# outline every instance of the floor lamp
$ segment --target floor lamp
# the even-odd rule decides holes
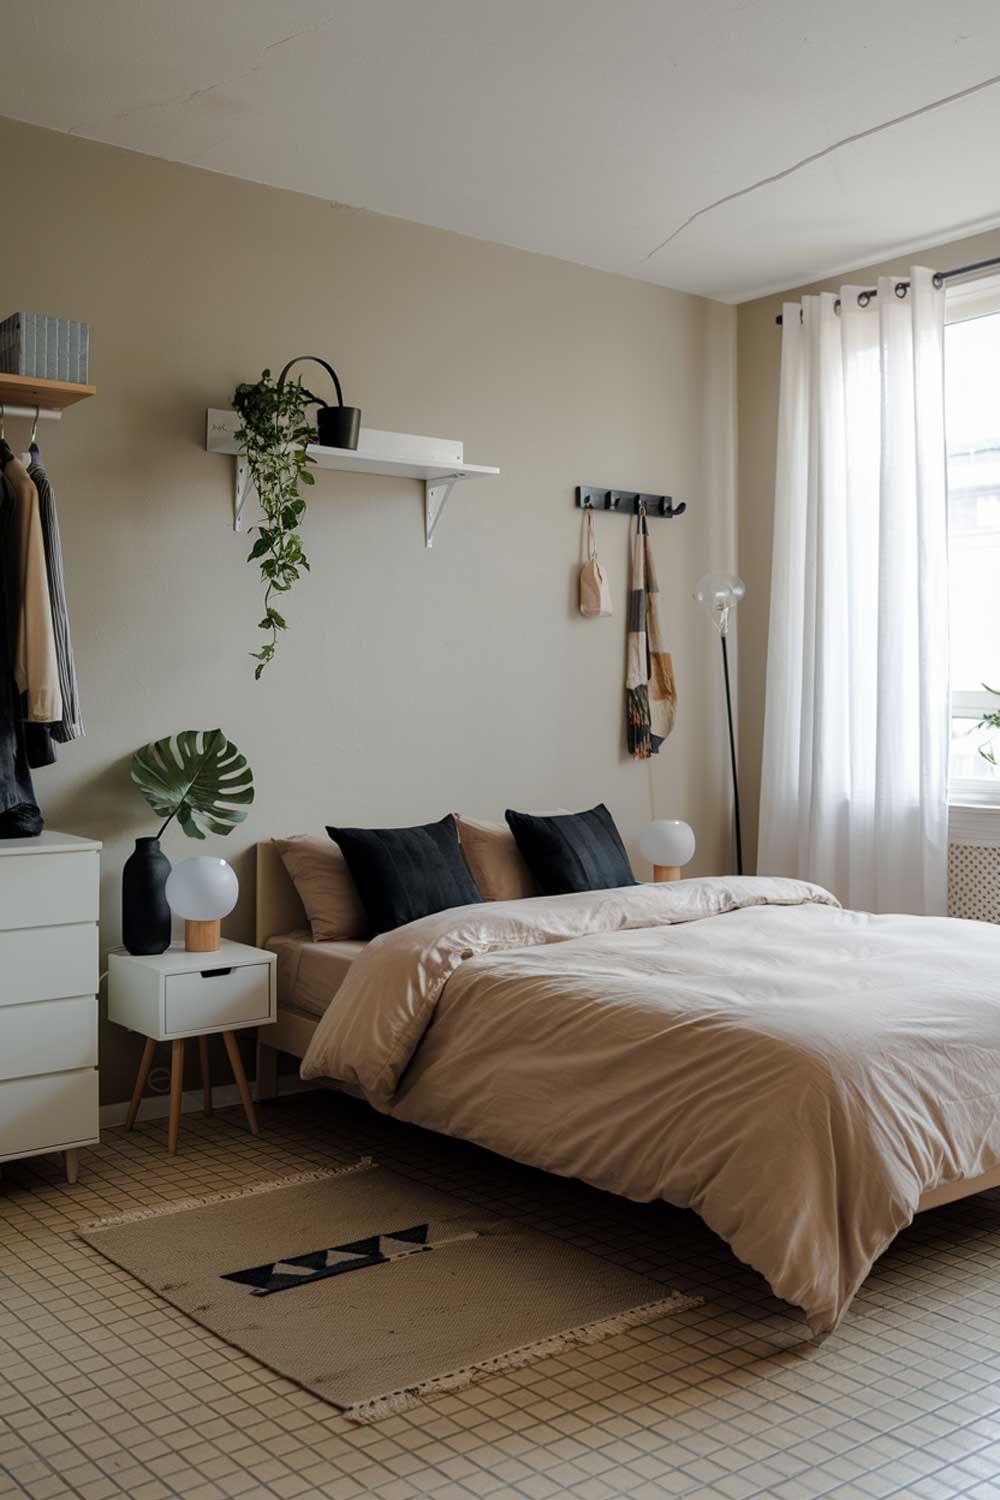
[[[733,792],[737,874],[743,874],[741,822],[736,748],[734,732],[727,641],[730,616],[745,595],[745,583],[736,574],[708,573],[700,580],[693,596],[696,602],[709,611],[719,633],[722,651]]]

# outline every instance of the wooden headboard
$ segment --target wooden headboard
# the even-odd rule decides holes
[[[274,935],[310,928],[307,915],[282,859],[272,840],[265,840],[256,844],[256,944],[261,947]]]

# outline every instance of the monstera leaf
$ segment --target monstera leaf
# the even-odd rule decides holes
[[[248,815],[243,805],[254,802],[253,774],[245,758],[220,729],[203,731],[187,730],[141,747],[132,757],[131,777],[155,812],[166,820],[159,831],[159,837],[175,815],[186,835],[202,840],[208,832],[225,836]]]

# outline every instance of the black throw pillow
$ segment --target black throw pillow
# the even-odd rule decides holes
[[[366,912],[373,937],[430,914],[483,900],[463,857],[453,816],[449,814],[438,822],[415,827],[372,830],[328,827],[328,835],[339,845]]]
[[[623,843],[610,813],[603,803],[590,810],[576,814],[539,816],[507,810],[505,816],[520,852],[542,892],[550,895],[636,885]]]

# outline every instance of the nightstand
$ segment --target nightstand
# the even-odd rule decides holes
[[[212,1106],[206,1037],[221,1033],[251,1133],[258,1134],[256,1115],[234,1033],[240,1029],[273,1023],[276,1019],[276,956],[268,951],[225,940],[215,953],[190,953],[177,943],[160,955],[132,955],[120,949],[109,954],[109,1019],[147,1037],[137,1075],[125,1127],[133,1128],[158,1042],[171,1042],[171,1072],[168,1150],[174,1155],[179,1135],[185,1040],[198,1038],[205,1113],[211,1113]]]

